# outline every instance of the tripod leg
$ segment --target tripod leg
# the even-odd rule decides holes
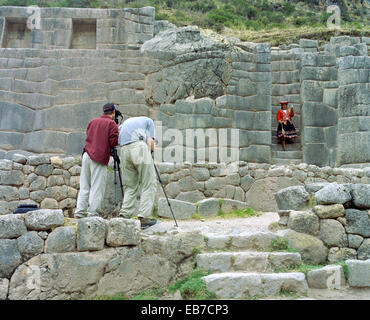
[[[175,223],[176,227],[178,227],[178,225],[174,214],[172,210],[172,208],[166,193],[162,182],[157,168],[153,160],[154,167],[159,181],[161,185],[162,189],[167,201],[169,207]]]

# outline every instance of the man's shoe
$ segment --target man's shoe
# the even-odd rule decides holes
[[[144,218],[140,218],[139,216],[139,220],[141,225],[141,229],[144,230],[154,225],[154,223],[155,225],[157,221],[156,219]]]

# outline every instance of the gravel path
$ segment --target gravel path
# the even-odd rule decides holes
[[[158,221],[157,224],[143,231],[142,233],[147,235],[154,234],[163,233],[176,230],[180,232],[187,232],[199,230],[203,234],[213,234],[217,235],[226,234],[236,234],[245,233],[264,232],[269,231],[268,228],[269,224],[273,222],[277,222],[279,218],[278,214],[274,212],[265,212],[259,216],[255,216],[244,218],[231,218],[227,219],[213,218],[201,220],[177,220],[178,228],[176,228],[173,220]]]

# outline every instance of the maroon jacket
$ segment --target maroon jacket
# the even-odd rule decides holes
[[[85,146],[82,152],[86,151],[92,160],[96,162],[100,163],[104,165],[108,165],[109,160],[110,156],[110,149],[118,145],[118,138],[119,134],[118,127],[114,121],[107,115],[102,114],[99,118],[92,119],[88,125],[86,132]]]

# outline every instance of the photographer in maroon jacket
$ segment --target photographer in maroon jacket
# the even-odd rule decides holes
[[[107,175],[107,166],[109,161],[111,148],[117,146],[119,133],[117,124],[114,121],[116,109],[112,103],[108,103],[103,106],[103,114],[99,117],[91,120],[87,127],[85,143],[82,154],[82,165],[80,179],[80,189],[77,200],[77,206],[74,215],[77,219],[89,216],[98,216],[97,210],[100,208],[104,195]]]

